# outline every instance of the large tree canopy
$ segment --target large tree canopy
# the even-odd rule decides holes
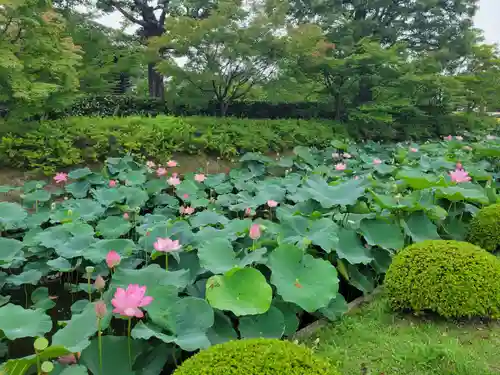
[[[9,0],[0,7],[0,108],[6,110],[11,116],[20,114],[24,117],[62,107],[71,101],[72,94],[78,89],[78,73],[77,68],[81,58],[79,47],[74,44],[71,38],[65,35],[65,23],[61,16],[52,9],[49,1],[41,0]]]

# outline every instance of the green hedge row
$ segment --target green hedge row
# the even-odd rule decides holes
[[[102,160],[109,156],[131,154],[164,162],[174,153],[180,152],[191,154],[203,153],[226,157],[230,157],[250,151],[275,152],[293,148],[298,145],[322,147],[328,145],[332,139],[349,137],[345,128],[336,122],[321,120],[265,120],[205,117],[181,117],[159,116],[154,118],[142,117],[127,117],[123,118],[111,117],[73,117],[59,120],[28,123],[0,123],[0,159],[2,165],[25,169],[40,169],[47,173],[52,173],[55,169]]]

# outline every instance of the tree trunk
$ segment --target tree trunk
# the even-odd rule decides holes
[[[164,84],[163,75],[156,71],[154,63],[148,63],[148,76],[149,96],[152,98],[158,98],[164,101]]]
[[[226,115],[229,104],[228,102],[222,101],[220,103],[220,115],[221,117],[225,117]]]

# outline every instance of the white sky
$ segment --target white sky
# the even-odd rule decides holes
[[[479,11],[476,16],[475,21],[475,26],[483,30],[485,38],[487,43],[495,43],[500,45],[500,0],[479,0]],[[119,13],[115,12],[115,13],[107,15],[97,20],[107,26],[119,28],[121,23],[122,19]]]

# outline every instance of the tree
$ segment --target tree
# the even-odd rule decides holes
[[[190,0],[182,1],[160,0],[98,0],[97,4],[99,8],[107,12],[118,11],[130,22],[140,28],[138,33],[142,38],[144,44],[147,44],[151,38],[161,36],[165,30],[165,21],[169,15],[176,16],[185,16],[197,19],[201,19],[207,16],[208,12],[214,5],[211,0]],[[150,56],[148,63],[148,77],[149,93],[151,97],[155,97],[164,98],[164,77],[155,69],[155,65],[162,57],[163,51],[158,51],[160,55]]]
[[[310,0],[291,0],[290,14],[300,22],[313,20],[322,26],[329,40],[339,45],[352,45],[364,38],[377,38],[383,46],[393,45],[397,43],[405,43],[413,52],[420,52],[439,51],[439,57],[444,64],[470,53],[475,37],[475,32],[472,28],[472,20],[477,8],[477,0],[326,0],[322,1]]]
[[[461,69],[462,71],[457,74],[458,79],[464,86],[465,90],[466,112],[472,112],[497,111],[500,107],[500,53],[495,45],[478,44],[473,47],[473,53],[464,59]]]
[[[65,24],[61,17],[52,9],[49,1],[39,0],[11,0],[0,6],[0,75],[0,107],[7,111],[10,116],[20,115],[26,117],[62,107],[68,104],[78,87],[78,77],[77,68],[81,59],[78,48],[69,37],[65,36]]]
[[[284,20],[285,11],[280,18],[275,8],[272,18],[267,12],[266,4],[254,3],[253,9],[244,9],[240,0],[227,0],[222,2],[203,20],[185,16],[168,18],[164,35],[153,42],[152,48],[169,50],[168,58],[158,64],[158,70],[178,81],[187,82],[218,104],[221,115],[224,116],[230,103],[239,100],[243,100],[255,86],[264,83],[277,74],[276,61],[283,55],[286,36],[278,36],[278,30]]]
[[[120,94],[127,92],[131,85],[131,80],[142,75],[144,55],[144,49],[134,36],[128,35],[119,30],[111,29],[91,20],[90,15],[78,13],[66,9],[63,14],[67,22],[67,33],[82,50],[82,63],[79,70],[80,86],[80,91],[84,93],[100,95],[113,93]]]

